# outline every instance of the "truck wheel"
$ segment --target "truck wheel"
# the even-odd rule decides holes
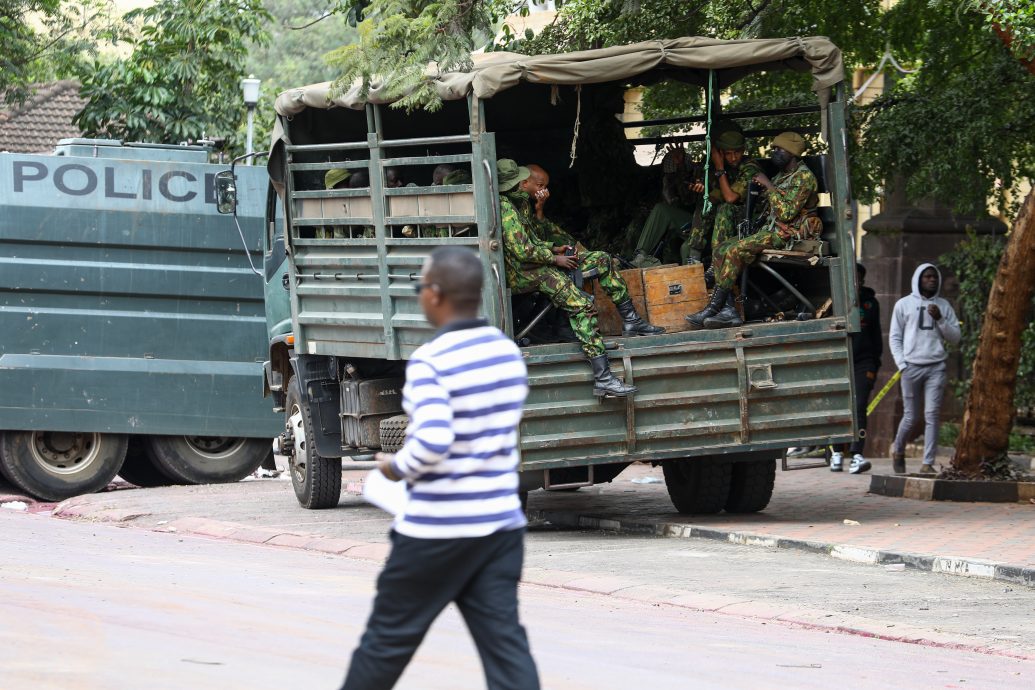
[[[676,460],[663,462],[662,466],[668,492],[677,512],[685,514],[714,514],[720,512],[726,504],[730,489],[731,463],[708,458]]]
[[[153,462],[148,455],[144,437],[132,434],[129,438],[128,448],[125,460],[118,474],[124,480],[142,488],[149,488],[167,486],[178,483]]]
[[[732,513],[748,513],[762,511],[768,504],[772,495],[775,481],[776,459],[735,463],[732,466],[729,493],[725,506],[726,511]]]
[[[91,432],[8,431],[0,435],[0,463],[4,474],[17,488],[39,499],[50,501],[57,501],[81,494],[95,492],[105,487],[117,474],[126,455],[128,442],[127,436],[119,434],[103,434]]]
[[[398,415],[384,419],[379,422],[379,428],[381,447],[382,451],[388,453],[394,453],[398,451],[403,447],[405,440],[405,434],[409,419],[407,415]]]
[[[308,442],[314,435],[309,408],[303,403],[297,377],[293,377],[289,384],[286,401],[286,422],[292,441],[292,452],[289,456],[289,469],[296,498],[301,506],[308,509],[322,509],[336,506],[340,499],[342,475],[342,466],[340,458],[323,458],[317,454],[315,444]]]
[[[178,482],[189,484],[200,484],[236,482],[254,472],[271,452],[271,442],[265,439],[207,436],[151,436],[146,439],[145,447],[148,458],[163,472]]]

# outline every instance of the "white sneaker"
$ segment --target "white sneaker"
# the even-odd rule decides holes
[[[843,463],[843,454],[840,452],[833,452],[831,456],[830,463],[830,471],[835,472],[841,472]]]
[[[849,468],[849,473],[856,474],[868,471],[871,467],[871,463],[865,459],[862,455],[858,453],[854,455]]]

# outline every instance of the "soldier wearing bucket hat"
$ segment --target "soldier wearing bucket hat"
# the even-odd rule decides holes
[[[721,328],[740,325],[742,322],[735,308],[732,290],[741,271],[766,249],[782,249],[797,239],[811,239],[819,236],[823,226],[816,214],[818,184],[814,175],[801,159],[806,149],[806,143],[799,133],[788,131],[778,135],[772,141],[770,159],[779,172],[772,180],[763,172],[757,173],[752,180],[764,187],[769,210],[766,224],[762,230],[742,239],[731,239],[721,245],[715,253],[714,275],[715,287],[709,304],[701,311],[685,317],[692,327]]]
[[[542,214],[542,207],[549,195],[547,191],[548,175],[540,166],[519,166],[511,159],[501,159],[497,165],[503,242],[507,286],[516,294],[539,292],[545,295],[556,308],[564,312],[591,365],[594,377],[594,395],[601,397],[624,397],[636,391],[635,386],[627,386],[612,374],[591,298],[575,285],[569,271],[587,272],[595,269],[599,284],[612,300],[623,318],[623,336],[659,334],[665,330],[648,324],[636,312],[626,284],[619,272],[616,263],[608,253],[596,251],[576,252],[574,239]]]

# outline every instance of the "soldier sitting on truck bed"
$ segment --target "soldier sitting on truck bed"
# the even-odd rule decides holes
[[[594,378],[594,396],[624,397],[637,390],[635,386],[627,386],[612,374],[594,310],[592,299],[574,284],[571,272],[597,270],[597,279],[623,316],[623,335],[649,335],[662,333],[664,329],[650,325],[636,313],[626,285],[610,255],[603,252],[576,253],[574,239],[543,215],[543,206],[549,197],[547,172],[538,166],[519,167],[513,160],[504,159],[497,161],[507,285],[516,294],[538,291],[547,296],[555,307],[567,313],[571,325],[592,367]]]
[[[685,317],[692,327],[721,328],[741,325],[742,321],[735,308],[732,290],[742,269],[766,249],[782,249],[793,240],[817,238],[822,230],[822,223],[816,214],[817,196],[817,179],[801,159],[806,147],[805,140],[795,132],[783,132],[772,141],[770,160],[779,172],[772,181],[761,171],[754,176],[753,181],[765,187],[769,211],[765,228],[743,239],[734,238],[724,243],[715,253],[715,287],[709,303],[702,311]]]

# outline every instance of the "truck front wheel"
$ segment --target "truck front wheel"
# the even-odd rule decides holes
[[[674,506],[679,513],[701,515],[719,513],[726,504],[730,489],[731,471],[731,463],[709,458],[692,459],[667,461],[662,463],[667,490]]]
[[[287,437],[291,446],[284,450],[289,452],[289,464],[292,483],[297,500],[302,507],[309,509],[322,509],[336,506],[340,499],[342,475],[342,467],[340,458],[323,458],[317,454],[314,434],[309,407],[303,401],[297,377],[293,377],[289,383],[285,408]]]
[[[236,482],[254,472],[272,451],[270,441],[264,439],[207,436],[151,436],[145,443],[148,458],[163,472],[179,482],[191,484],[225,483]]]
[[[16,487],[41,500],[57,501],[102,489],[115,477],[122,465],[127,452],[128,440],[126,435],[89,432],[7,431],[0,435],[0,464],[4,474]]]

